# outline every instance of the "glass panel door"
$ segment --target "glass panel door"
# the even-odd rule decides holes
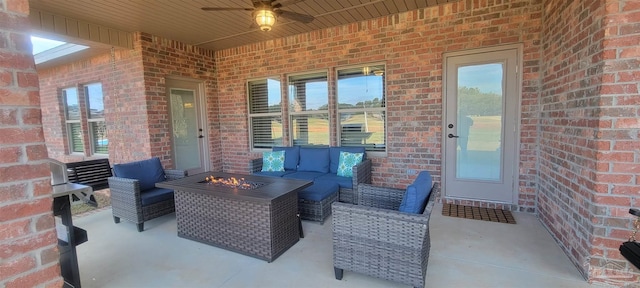
[[[457,100],[457,147],[456,177],[460,179],[472,179],[490,181],[500,181],[501,174],[502,152],[501,142],[503,127],[502,119],[503,109],[503,88],[504,65],[500,63],[491,63],[458,67]]]
[[[171,101],[171,112],[173,132],[173,139],[175,154],[175,165],[176,169],[188,170],[188,169],[200,166],[199,148],[198,139],[198,132],[197,118],[195,106],[195,91],[191,90],[171,89],[170,99]]]
[[[517,151],[518,137],[517,133],[518,105],[519,101],[517,65],[518,47],[498,49],[483,49],[445,54],[445,118],[444,135],[443,190],[446,198],[452,198],[488,201],[512,204],[517,198],[516,182],[518,162]]]
[[[203,116],[200,84],[196,82],[167,79],[167,92],[169,99],[169,106],[171,121],[173,160],[175,169],[186,170],[189,175],[192,175],[208,171],[208,162],[207,136],[202,126],[203,120]]]

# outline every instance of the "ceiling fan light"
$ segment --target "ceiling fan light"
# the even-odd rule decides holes
[[[256,22],[262,31],[270,31],[272,27],[275,23],[276,22],[276,18],[274,12],[270,10],[266,10],[264,9],[262,10],[258,10],[255,14],[254,19],[255,17]]]

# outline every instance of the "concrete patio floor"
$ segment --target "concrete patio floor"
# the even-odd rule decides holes
[[[113,224],[110,208],[74,218],[74,224],[88,231],[89,241],[77,246],[82,287],[403,287],[407,286],[346,271],[342,281],[334,279],[332,263],[332,235],[330,218],[324,225],[303,220],[305,237],[272,263],[267,262],[214,247],[177,237],[175,214],[167,215],[145,223],[145,232],[138,233],[134,224],[124,221],[119,224]],[[533,214],[514,213],[517,225],[445,217],[441,215],[442,205],[436,205],[430,224],[432,243],[426,279],[426,287],[593,287],[586,282]]]

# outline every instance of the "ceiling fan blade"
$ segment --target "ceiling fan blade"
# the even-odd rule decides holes
[[[308,23],[312,22],[315,18],[315,17],[306,14],[302,14],[294,12],[282,10],[277,10],[276,12],[279,16],[304,23]]]
[[[278,8],[284,6],[291,5],[305,1],[307,0],[281,0],[279,1],[274,1],[274,3],[272,3],[272,5],[274,8]]]
[[[255,9],[253,8],[249,8],[231,7],[202,7],[201,9],[205,11],[232,11],[237,10],[252,11]]]

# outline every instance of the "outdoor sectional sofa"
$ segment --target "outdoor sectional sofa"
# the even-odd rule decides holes
[[[274,147],[273,151],[285,151],[284,171],[261,171],[263,167],[263,158],[251,159],[249,165],[250,172],[256,175],[309,180],[315,182],[312,186],[299,193],[299,209],[303,219],[318,221],[322,222],[331,212],[331,205],[335,200],[348,203],[357,203],[356,192],[359,183],[371,183],[371,160],[363,156],[363,161],[352,167],[353,177],[346,177],[337,175],[340,156],[340,152],[359,153],[366,155],[364,147],[309,147],[293,146],[291,147]],[[332,193],[333,186],[338,193]]]

